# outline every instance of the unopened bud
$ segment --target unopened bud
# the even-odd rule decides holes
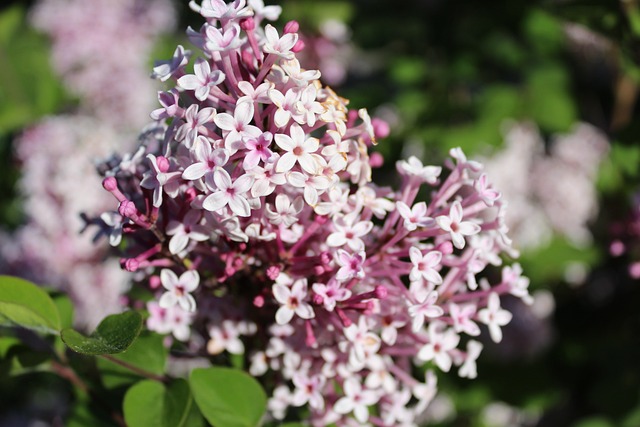
[[[305,44],[303,40],[298,40],[292,48],[291,50],[293,53],[297,53],[301,51],[305,48]]]
[[[253,300],[253,305],[258,308],[259,308],[263,307],[265,303],[265,298],[261,295],[257,295]]]
[[[389,124],[385,121],[379,118],[372,118],[371,122],[376,138],[384,138],[388,136],[390,132]]]
[[[266,272],[267,277],[272,280],[276,280],[280,273],[280,268],[276,266],[272,266],[268,268]]]
[[[156,159],[156,163],[158,167],[159,171],[164,173],[168,171],[170,167],[170,163],[168,159],[166,157],[162,156],[158,156]]]
[[[388,295],[388,291],[386,287],[381,285],[377,285],[375,289],[375,294],[378,299],[385,299]]]
[[[286,34],[293,33],[297,33],[299,30],[299,24],[297,21],[293,20],[286,23],[284,27],[284,33]]]
[[[138,211],[133,202],[129,200],[123,200],[120,204],[118,210],[119,214],[124,217],[131,218],[136,218],[138,215]]]
[[[115,177],[111,176],[105,178],[102,182],[103,188],[108,191],[112,192],[118,189],[117,181]]]
[[[381,167],[384,163],[384,159],[382,155],[378,152],[374,152],[370,154],[369,161],[371,167],[373,168],[377,168]]]
[[[139,268],[140,264],[138,260],[134,258],[129,258],[124,261],[124,268],[126,271],[133,272],[137,271]]]
[[[161,281],[159,276],[155,275],[153,276],[151,276],[149,280],[149,285],[151,289],[157,289],[161,287]]]
[[[240,23],[240,27],[245,31],[251,31],[255,29],[255,21],[253,17],[249,17],[245,19],[243,19]]]

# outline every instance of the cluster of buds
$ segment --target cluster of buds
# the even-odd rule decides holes
[[[383,122],[371,119],[365,110],[349,110],[347,102],[319,82],[320,71],[303,69],[295,56],[304,46],[297,37],[298,23],[289,21],[282,32],[264,21],[277,19],[281,8],[262,4],[262,0],[205,1],[190,6],[207,20],[200,29],[187,32],[200,57],[179,46],[170,60],[158,63],[153,72],[159,80],[175,82],[175,87],[158,95],[162,107],[151,114],[158,123],[146,129],[137,152],[112,160],[102,186],[118,199],[119,209],[111,214],[107,230],[114,244],[125,241],[126,254],[121,263],[126,270],[141,272],[156,298],[149,304],[148,328],[168,334],[214,357],[224,352],[246,355],[252,375],[261,378],[271,393],[269,412],[275,419],[285,418],[290,407],[306,407],[313,425],[338,424],[413,425],[436,393],[436,368],[445,372],[457,367],[460,377],[476,377],[476,360],[483,348],[477,338],[483,324],[497,343],[512,314],[501,308],[501,295],[511,294],[529,301],[528,282],[517,265],[504,267],[493,283],[478,275],[489,265],[502,266],[501,253],[512,254],[503,221],[504,204],[477,162],[468,160],[460,149],[453,149],[445,167],[425,166],[415,156],[396,165],[403,182],[397,192],[371,183],[371,168],[381,163],[380,157],[369,156],[368,148],[389,131]],[[412,376],[412,366],[429,366],[424,379]],[[429,202],[417,200],[424,193]]]

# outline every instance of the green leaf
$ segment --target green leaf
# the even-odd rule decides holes
[[[57,308],[59,314],[60,320],[61,328],[68,328],[72,327],[74,315],[74,309],[73,304],[69,297],[65,295],[61,294],[53,297],[53,301]]]
[[[151,373],[158,375],[162,375],[165,371],[165,367],[168,350],[163,344],[163,335],[147,333],[141,335],[127,350],[113,357],[123,361],[130,365],[137,367]],[[106,359],[100,358],[97,361],[97,366],[100,371],[103,384],[106,388],[110,389],[125,385],[130,384],[140,379],[139,375],[124,367]]]
[[[76,331],[69,328],[62,330],[61,336],[63,341],[73,350],[79,353],[90,355],[111,354],[124,352],[137,339],[142,327],[142,319],[139,313],[132,311],[128,311],[123,313],[108,316],[100,323],[94,333],[87,337]]]
[[[193,405],[193,399],[187,382],[180,378],[167,386],[159,382],[150,380],[144,380],[131,387],[125,395],[123,405],[125,421],[129,427],[163,426],[170,427],[182,427],[188,425],[189,415]]]
[[[23,279],[7,276],[0,276],[0,315],[2,315],[0,321],[47,333],[58,333],[61,327],[59,314],[55,304],[51,298],[43,289],[32,283]]]
[[[205,368],[195,369],[191,373],[189,381],[195,401],[206,419],[213,425],[217,427],[251,427],[258,426],[266,408],[267,396],[257,381],[247,373],[235,369],[220,367]]]

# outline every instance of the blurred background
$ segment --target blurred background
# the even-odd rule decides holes
[[[441,376],[441,393],[426,413],[425,425],[503,427],[511,426],[640,427],[640,119],[637,100],[640,81],[640,1],[628,0],[476,1],[472,0],[336,1],[293,0],[267,3],[283,5],[282,22],[298,20],[306,46],[301,59],[302,66],[321,69],[323,82],[350,101],[353,108],[364,107],[390,124],[391,135],[374,148],[386,159],[373,180],[393,185],[395,160],[415,154],[428,164],[441,164],[451,147],[461,146],[469,156],[482,161],[491,179],[509,203],[507,220],[535,299],[533,306],[505,300],[515,315],[500,346],[490,346],[479,363],[476,381]],[[130,278],[121,271],[104,237],[96,240],[80,213],[94,214],[112,206],[111,196],[102,190],[93,161],[132,147],[155,105],[159,85],[148,77],[155,59],[169,58],[177,44],[189,45],[183,29],[201,24],[185,2],[166,0],[4,0],[0,9],[0,273],[19,275],[69,294],[76,307],[76,325],[89,328],[122,305]],[[43,426],[64,418],[67,395],[53,377],[39,377],[28,386],[0,383],[0,425],[10,425],[17,411],[29,411]]]

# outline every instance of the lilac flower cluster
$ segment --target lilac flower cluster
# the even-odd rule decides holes
[[[586,123],[576,123],[568,134],[554,135],[547,147],[534,123],[510,123],[505,130],[505,148],[484,161],[485,169],[510,203],[506,221],[516,247],[522,250],[545,246],[555,232],[563,236],[576,246],[582,247],[589,243],[592,238],[588,223],[596,218],[598,210],[598,201],[595,183],[601,161],[605,159],[609,149],[608,138],[595,127]]]
[[[207,20],[199,30],[187,29],[198,56],[179,45],[171,59],[157,64],[153,72],[159,80],[174,82],[174,88],[159,94],[160,108],[151,113],[158,123],[144,132],[137,152],[112,161],[102,185],[120,202],[107,230],[115,243],[124,238],[128,250],[121,263],[125,270],[143,272],[156,300],[148,303],[150,329],[169,334],[213,356],[226,352],[247,355],[252,375],[262,378],[272,393],[268,407],[273,418],[282,419],[290,407],[308,407],[313,425],[338,424],[412,425],[436,394],[436,373],[428,368],[424,381],[412,377],[412,367],[427,364],[446,372],[457,366],[459,376],[474,378],[482,344],[475,339],[485,324],[493,340],[499,342],[512,314],[501,308],[501,295],[510,294],[530,302],[527,281],[518,265],[504,267],[494,284],[479,274],[489,265],[502,266],[502,253],[510,253],[510,240],[505,234],[503,201],[477,162],[468,160],[460,149],[453,149],[446,168],[424,165],[415,156],[396,165],[403,182],[397,191],[371,183],[371,168],[381,160],[368,154],[368,148],[389,131],[384,123],[370,118],[366,110],[349,110],[347,101],[319,82],[320,71],[303,69],[295,56],[304,47],[298,37],[298,23],[289,21],[281,32],[265,21],[277,19],[281,9],[258,0],[243,1],[203,0],[189,5]],[[429,201],[418,201],[423,193]]]
[[[154,90],[153,81],[148,78],[147,62],[157,36],[173,30],[176,18],[171,0],[40,0],[33,7],[30,18],[32,24],[50,37],[52,44],[52,64],[70,91],[82,98],[84,113],[96,116],[121,130],[137,130],[148,121],[148,111],[153,105],[153,97],[144,96]]]
[[[96,245],[89,233],[80,233],[87,226],[79,212],[91,215],[109,208],[111,195],[94,191],[101,178],[95,174],[94,161],[105,158],[114,152],[132,148],[141,125],[148,121],[148,112],[154,103],[153,91],[155,82],[149,78],[147,64],[153,45],[161,33],[171,29],[175,14],[170,0],[38,0],[30,12],[31,23],[50,38],[53,65],[67,88],[78,96],[78,111],[43,119],[24,132],[14,143],[17,158],[21,167],[19,190],[24,197],[23,208],[28,221],[16,233],[0,233],[0,272],[17,275],[67,292],[74,301],[76,325],[93,328],[106,316],[122,309],[121,297],[127,286],[131,275],[120,269],[117,260],[109,257],[110,248],[107,244]]]

